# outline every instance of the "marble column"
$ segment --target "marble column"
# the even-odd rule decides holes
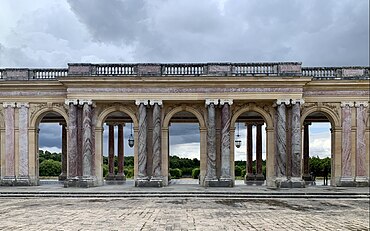
[[[205,181],[217,181],[216,170],[216,123],[215,107],[218,103],[218,100],[214,99],[208,99],[207,101],[206,99],[206,104],[208,111],[208,116],[207,147],[207,160],[206,177]]]
[[[93,175],[92,170],[92,158],[93,160],[92,151],[92,127],[91,129],[92,121],[92,112],[91,114],[92,108],[92,102],[90,101],[84,101],[79,103],[84,105],[83,106],[83,110],[82,135],[83,133],[82,142],[82,164],[83,166],[82,173],[84,177],[89,177]]]
[[[253,139],[252,134],[253,124],[247,122],[246,127],[247,132],[246,141],[247,156],[246,161],[246,174],[245,179],[246,181],[250,180],[254,180],[253,167]]]
[[[264,177],[262,169],[262,130],[263,123],[257,123],[256,128],[256,180],[259,181],[263,181],[264,179]]]
[[[292,127],[291,132],[291,156],[292,160],[291,171],[292,177],[297,177],[301,179],[301,157],[302,159],[301,150],[301,127],[300,122],[301,118],[300,113],[300,107],[303,102],[303,100],[293,100],[291,101],[292,105],[292,109],[291,126]]]
[[[78,176],[78,147],[77,141],[78,137],[77,130],[78,130],[77,123],[77,104],[78,104],[77,100],[66,100],[66,105],[67,103],[69,107],[68,114],[69,114],[68,131],[68,178],[73,178]]]
[[[277,103],[277,115],[276,113],[277,118],[276,139],[276,146],[277,144],[276,151],[277,151],[276,156],[276,176],[279,177],[285,177],[286,175],[287,150],[286,147],[287,139],[286,130],[287,132],[286,125],[286,105],[289,105],[290,101],[286,100],[277,100],[276,105]]]
[[[11,181],[15,179],[15,131],[14,127],[15,123],[15,108],[16,104],[14,103],[5,102],[4,101],[3,106],[5,108],[4,112],[5,122],[5,169],[6,167],[4,179],[5,177]],[[10,182],[8,183],[12,184],[15,182]]]
[[[109,180],[113,180],[114,178],[115,173],[114,172],[114,126],[113,124],[109,124],[108,127],[109,128],[108,135],[108,170],[108,174],[107,179]]]
[[[304,122],[304,126],[303,145],[303,179],[307,181],[308,181],[312,180],[310,175],[309,168],[309,125],[311,125],[311,123],[309,122]]]
[[[153,121],[153,125],[152,146],[153,150],[152,154],[153,156],[152,175],[152,179],[157,180],[162,178],[161,175],[161,144],[161,109],[162,101],[156,100],[151,100],[150,103],[153,107],[153,115],[152,117]]]
[[[123,180],[125,179],[124,168],[124,124],[119,124],[117,125],[118,127],[118,173],[116,177],[117,180]]]
[[[352,175],[351,172],[351,145],[352,147],[351,138],[351,119],[352,115],[351,110],[354,105],[353,102],[342,102],[341,106],[342,108],[342,177],[350,177],[350,179]]]
[[[230,170],[231,172],[230,161],[231,156],[230,149],[230,130],[231,116],[230,107],[234,101],[230,100],[220,100],[220,104],[222,105],[221,122],[221,176],[221,180],[231,180],[231,175]]]
[[[19,108],[19,177],[17,178],[27,178],[28,180],[29,172],[29,164],[28,153],[29,155],[28,148],[28,118],[29,104],[27,103],[17,103],[17,107]],[[24,180],[26,179],[21,179]]]
[[[143,179],[141,180],[147,179],[147,153],[148,155],[147,148],[147,109],[148,101],[146,100],[139,100],[135,102],[137,103],[135,104],[139,106],[138,116],[139,114],[139,118],[138,145],[138,178]]]
[[[66,179],[67,175],[67,133],[66,124],[64,123],[60,123],[60,124],[62,128],[62,136],[61,159],[62,170],[60,175],[58,179],[61,181],[63,181]]]
[[[366,185],[366,182],[368,185],[368,175],[366,161],[366,151],[369,150],[369,147],[366,148],[366,138],[365,134],[366,130],[366,122],[368,118],[368,114],[367,110],[368,104],[367,102],[357,102],[355,103],[356,111],[356,117],[357,115],[356,122],[357,131],[356,138],[356,182]]]

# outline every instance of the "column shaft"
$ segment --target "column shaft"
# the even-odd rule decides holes
[[[5,172],[7,177],[15,177],[15,132],[14,128],[15,118],[15,112],[14,108],[15,106],[9,105],[5,107],[5,167],[6,171]]]
[[[352,145],[351,140],[351,116],[352,118],[351,112],[351,108],[349,104],[345,104],[342,108],[342,176],[345,177],[349,177],[352,175],[351,170],[351,149]]]
[[[256,129],[256,165],[257,175],[261,175],[263,174],[262,171],[262,124],[257,124]]]
[[[286,176],[286,161],[287,156],[286,149],[286,107],[284,103],[280,103],[282,104],[278,105],[277,112],[277,119],[276,140],[277,145],[276,162],[276,173],[278,177],[285,176]]]
[[[140,103],[139,108],[139,121],[138,142],[138,174],[139,178],[146,178],[147,176],[147,124],[147,110],[146,106],[142,103]]]
[[[124,174],[123,170],[124,172],[124,135],[123,124],[118,124],[118,175],[122,175]]]
[[[69,121],[68,126],[69,124],[68,133],[69,131],[68,150],[68,171],[69,177],[74,177],[78,176],[78,165],[77,167],[78,161],[78,156],[77,133],[77,106],[73,104],[69,104]]]
[[[153,154],[152,152],[153,157],[152,176],[152,177],[156,178],[161,177],[161,107],[157,104],[159,103],[155,103],[153,109],[153,117],[152,115],[153,123],[153,131],[152,142]]]
[[[247,175],[252,176],[253,174],[253,147],[252,143],[253,139],[252,134],[252,129],[253,125],[251,124],[247,124],[247,159]]]
[[[82,131],[83,135],[82,146],[83,144],[82,151],[82,168],[83,166],[82,172],[83,176],[91,176],[92,174],[92,131],[91,127],[92,119],[91,107],[92,106],[87,103],[86,102],[83,106],[83,116],[82,121],[83,119],[82,126],[83,124]]]
[[[62,139],[61,158],[62,170],[61,174],[59,178],[60,180],[64,180],[66,179],[67,171],[67,132],[66,125],[64,124],[62,124]]]
[[[230,105],[227,103],[225,103],[222,108],[221,123],[222,128],[221,135],[221,178],[226,178],[226,179],[230,178],[230,126],[231,120],[230,109]]]
[[[19,108],[19,176],[22,177],[28,177],[29,165],[29,161],[28,154],[29,156],[28,145],[28,104],[21,103],[17,105]]]
[[[215,104],[211,102],[208,106],[208,122],[207,143],[207,169],[206,178],[209,179],[216,179],[216,138],[215,109]]]
[[[110,177],[114,175],[114,125],[109,125],[109,144],[109,152],[108,163],[109,175]]]
[[[301,145],[300,114],[300,102],[296,102],[292,107],[292,119],[291,123],[292,129],[291,144],[292,162],[291,169],[292,173],[292,177],[301,177]]]
[[[310,175],[309,168],[309,127],[310,123],[304,123],[304,130],[303,151],[303,174],[306,178],[307,177]]]

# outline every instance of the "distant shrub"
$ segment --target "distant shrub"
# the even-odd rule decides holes
[[[108,175],[109,169],[108,165],[104,164],[103,167],[103,177],[104,177]]]
[[[134,169],[132,168],[126,168],[128,169],[124,169],[124,173],[127,179],[128,178],[133,178],[134,173]]]
[[[242,169],[243,171],[242,167],[241,167],[237,165],[235,167],[235,176],[242,176]]]
[[[198,168],[194,168],[192,171],[192,178],[194,179],[198,179],[200,174],[200,169]]]
[[[39,169],[39,175],[42,176],[59,176],[61,173],[61,163],[58,161],[54,161],[56,160],[48,159],[50,160],[45,160],[40,164]]]
[[[246,174],[246,170],[244,169],[242,169],[241,174],[241,175],[243,178]]]
[[[182,174],[182,171],[178,168],[171,169],[170,167],[170,174],[172,179],[177,179],[181,178]]]

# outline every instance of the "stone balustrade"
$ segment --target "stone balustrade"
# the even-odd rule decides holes
[[[258,77],[288,76],[299,77],[311,77],[315,80],[329,80],[352,79],[369,79],[370,67],[302,67],[300,62],[280,62],[276,63],[176,63],[163,64],[157,63],[121,64],[101,64],[79,63],[72,63],[68,64],[68,68],[50,68],[40,69],[14,68],[0,69],[0,80],[50,80],[57,79],[61,77],[102,76],[196,76],[235,76]]]

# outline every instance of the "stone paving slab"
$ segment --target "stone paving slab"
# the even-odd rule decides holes
[[[369,200],[308,200],[304,199],[298,200],[265,200],[261,199],[257,200],[199,199],[105,199],[101,198],[81,199],[72,199],[60,198],[54,199],[37,198],[33,199],[0,199],[0,230],[369,230]]]

